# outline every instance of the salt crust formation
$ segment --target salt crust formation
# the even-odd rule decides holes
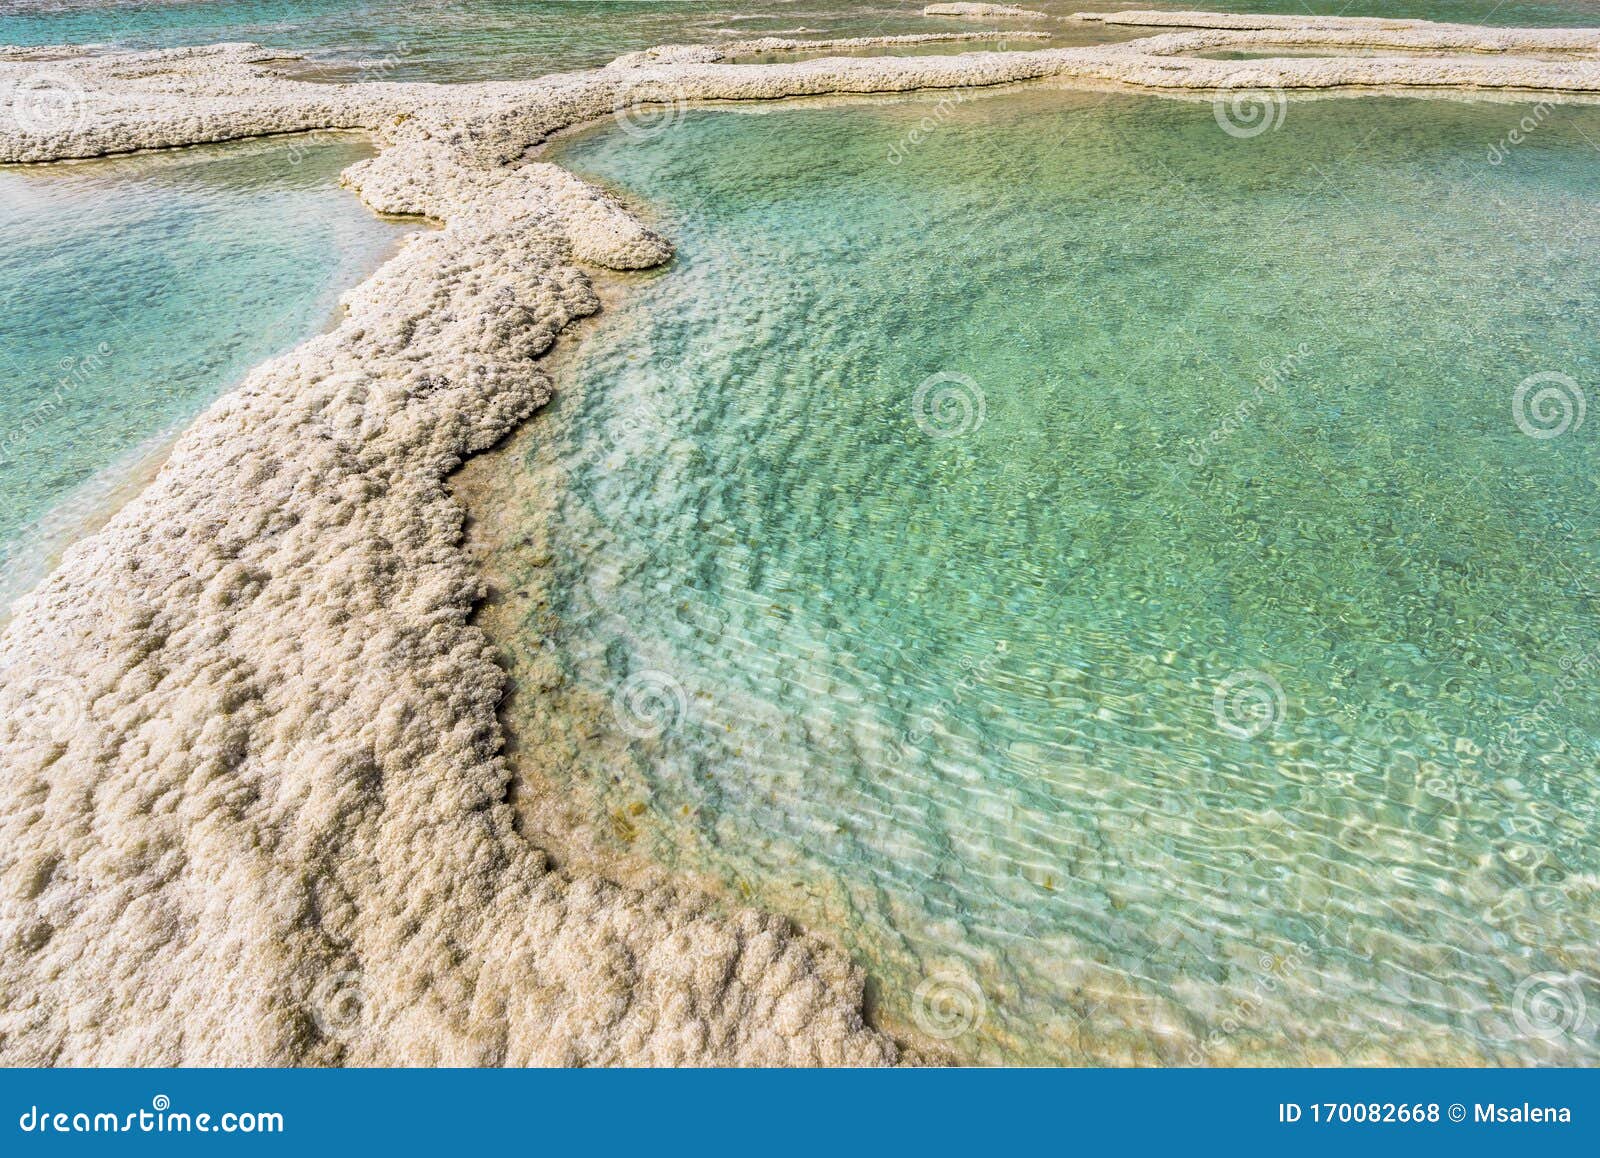
[[[930,4],[921,10],[924,16],[942,16],[975,19],[995,18],[1048,19],[1048,14],[1015,6],[985,3],[962,3]]]
[[[45,161],[319,129],[366,129],[381,151],[345,177],[374,210],[436,219],[348,298],[340,326],[254,371],[182,436],[157,479],[18,605],[0,643],[0,1055],[5,1064],[342,1064],[895,1063],[901,1048],[862,1018],[863,975],[839,951],[769,915],[721,912],[670,881],[637,888],[555,869],[516,829],[496,712],[504,678],[485,636],[468,621],[483,588],[461,549],[464,513],[445,483],[463,458],[496,442],[551,395],[536,362],[568,322],[598,308],[580,264],[635,270],[668,260],[671,246],[610,196],[528,152],[556,130],[654,103],[982,86],[1039,78],[1184,91],[1226,87],[1242,63],[1183,58],[1196,49],[1269,45],[1402,48],[1410,55],[1256,60],[1286,89],[1373,85],[1600,92],[1599,32],[1484,29],[1415,22],[1152,13],[1093,18],[1188,28],[1114,46],[932,57],[827,58],[774,65],[725,63],[731,47],[652,49],[599,69],[524,82],[318,85],[272,74],[273,54],[245,44],[101,56],[64,49],[0,50],[1,161]],[[17,102],[43,84],[74,113],[41,126]],[[791,41],[756,51],[816,51],[817,42]]]
[[[611,69],[634,68],[655,64],[686,63],[715,63],[746,57],[786,52],[817,52],[831,50],[855,50],[876,47],[909,46],[935,42],[1008,41],[1023,39],[1050,39],[1050,33],[1031,31],[996,32],[924,33],[879,37],[862,37],[804,41],[787,38],[771,37],[725,42],[714,45],[666,45],[626,54],[612,61],[607,67]]]

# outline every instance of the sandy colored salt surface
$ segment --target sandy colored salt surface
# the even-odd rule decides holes
[[[1048,18],[1047,13],[1009,5],[982,3],[963,3],[930,4],[922,9],[923,16],[941,16],[973,19],[996,18],[1009,18],[1035,20]]]
[[[877,47],[911,46],[932,43],[1033,39],[1050,39],[1050,33],[1028,31],[909,34],[892,36],[841,38],[821,40],[798,40],[790,38],[770,37],[724,42],[714,45],[664,45],[626,54],[613,60],[607,67],[613,70],[660,64],[715,63],[741,58],[786,52],[811,53],[834,50],[849,51]]]
[[[1595,54],[1600,51],[1600,29],[1521,29],[1446,24],[1429,21],[1375,18],[1244,16],[1217,13],[1140,11],[1116,13],[1078,13],[1072,19],[1109,25],[1181,28],[1185,32],[1149,37],[1133,42],[1142,53],[1159,55],[1219,48],[1261,50],[1273,48],[1384,49],[1495,54],[1523,52]]]
[[[724,915],[698,893],[666,881],[620,885],[595,872],[557,872],[515,824],[496,708],[505,680],[486,638],[469,620],[483,587],[462,547],[463,511],[445,481],[464,458],[497,442],[546,400],[553,387],[536,363],[568,323],[598,308],[582,265],[634,270],[666,262],[672,247],[611,197],[528,153],[553,132],[603,116],[648,132],[653,104],[978,86],[1040,79],[1185,92],[1227,87],[1242,65],[1178,56],[1197,47],[1275,42],[1450,48],[1498,42],[1479,57],[1294,58],[1268,62],[1283,89],[1383,85],[1600,93],[1600,61],[1520,59],[1512,50],[1592,52],[1600,32],[1475,30],[1419,23],[1322,20],[1224,27],[1208,14],[1163,14],[1191,29],[1111,46],[933,57],[830,58],[772,65],[726,64],[726,48],[634,54],[611,67],[514,83],[317,85],[271,74],[276,55],[244,44],[92,57],[61,49],[0,52],[0,161],[44,161],[287,132],[364,128],[382,150],[346,178],[374,210],[430,216],[443,228],[417,237],[346,299],[349,314],[336,329],[257,369],[182,435],[157,478],[102,529],[73,548],[0,636],[0,1054],[5,1064],[894,1063],[903,1051],[862,1017],[863,974],[829,944],[758,912]],[[43,84],[52,96],[42,111],[27,103]]]

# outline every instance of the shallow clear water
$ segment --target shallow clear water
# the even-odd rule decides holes
[[[336,182],[340,170],[371,152],[353,137],[285,146],[282,142],[221,147],[66,165],[0,168],[0,562],[0,599],[9,600],[37,582],[51,550],[118,485],[136,463],[254,365],[323,328],[341,293],[360,278],[409,225],[377,219]]]
[[[656,45],[772,35],[800,37],[878,35],[986,27],[966,20],[931,20],[920,15],[921,5],[845,0],[782,0],[766,5],[700,3],[677,0],[495,0],[467,3],[450,0],[276,0],[272,2],[70,3],[39,10],[36,4],[0,0],[0,43],[106,43],[149,48],[237,39],[304,51],[334,79],[457,81],[490,78],[525,78],[561,70],[600,65],[622,53]],[[1086,27],[1077,31],[1077,40],[1122,39],[1127,34]]]
[[[1043,29],[1063,44],[1127,38],[1140,32],[1074,24],[936,19],[921,16],[924,0],[776,0],[763,4],[689,2],[685,0],[137,0],[110,4],[102,0],[0,0],[0,44],[98,43],[150,48],[238,39],[303,51],[326,68],[328,78],[459,80],[520,77],[601,64],[619,54],[657,44],[712,41],[733,35],[851,36],[1002,27]],[[1136,5],[1108,0],[1040,0],[1027,6],[1055,15],[1129,7],[1416,17],[1513,25],[1588,25],[1600,23],[1600,4],[1593,0],[1219,0],[1154,0]]]
[[[649,203],[682,248],[669,271],[639,279],[586,345],[526,464],[537,484],[499,566],[529,603],[516,639],[515,730],[526,753],[617,847],[735,883],[739,893],[839,935],[873,973],[885,1020],[943,1036],[966,1059],[1093,1062],[1598,1060],[1592,1022],[1561,1023],[1574,995],[1599,1010],[1600,705],[1589,690],[1600,649],[1596,419],[1560,427],[1559,401],[1600,382],[1600,109],[1548,110],[1499,165],[1487,157],[1531,107],[1369,98],[1291,102],[1280,127],[1248,140],[1223,134],[1208,103],[1034,91],[971,100],[692,114],[648,141],[602,132],[570,140],[555,158]]]

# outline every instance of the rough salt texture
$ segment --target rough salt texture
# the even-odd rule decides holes
[[[998,4],[961,2],[927,5],[921,10],[924,16],[940,16],[979,19],[995,17],[1017,18],[1034,20],[1049,18],[1047,13],[1014,6]]]
[[[442,481],[464,456],[489,446],[550,395],[534,361],[569,321],[598,307],[577,261],[630,269],[664,262],[671,247],[606,195],[554,166],[482,164],[468,134],[442,140],[414,118],[386,125],[390,147],[346,176],[373,208],[440,219],[349,297],[339,328],[260,368],[186,432],[157,480],[98,534],[75,547],[0,639],[0,888],[0,1059],[9,1064],[552,1063],[889,1063],[898,1051],[860,1017],[864,977],[846,958],[766,915],[711,916],[703,899],[665,885],[647,892],[553,871],[514,829],[495,711],[504,679],[482,634],[466,623],[481,587],[459,550],[463,514]],[[144,87],[106,97],[120,130],[94,119],[55,142],[63,153],[282,127],[393,121],[395,89],[366,104],[287,85],[253,108],[192,107],[168,68],[207,65],[197,90],[234,89],[246,49],[96,61],[97,78],[137,76]],[[158,110],[147,134],[128,128],[152,88]]]
[[[665,45],[625,54],[606,65],[611,70],[634,68],[657,64],[692,63],[714,63],[745,57],[785,52],[813,52],[913,45],[928,43],[1031,39],[1046,40],[1051,38],[1049,33],[1030,31],[988,32],[929,33],[819,40],[800,40],[770,36],[753,39],[729,41],[714,45]]]
[[[1327,29],[1346,35],[1364,36],[1374,31],[1415,29],[1430,29],[1444,35],[1463,33],[1476,35],[1493,34],[1540,37],[1594,33],[1589,29],[1566,30],[1556,29],[1525,30],[1515,28],[1464,25],[1409,18],[1258,14],[1237,14],[1202,11],[1124,10],[1117,12],[1086,12],[1074,14],[1070,19],[1115,25],[1149,27],[1178,27],[1235,30],[1274,30],[1297,31],[1312,29]]]
[[[73,548],[0,636],[0,1061],[10,1064],[893,1063],[901,1053],[862,1018],[863,975],[840,953],[768,915],[714,913],[704,898],[666,882],[633,888],[555,869],[516,829],[496,712],[504,677],[470,615],[483,591],[462,550],[462,511],[444,481],[464,457],[495,443],[551,394],[535,362],[569,321],[598,308],[579,263],[633,270],[666,261],[671,246],[603,192],[527,154],[553,132],[600,116],[641,117],[640,105],[999,84],[1042,77],[1182,90],[1226,86],[1240,64],[1179,57],[1195,45],[1331,35],[1328,45],[1503,46],[1477,58],[1397,57],[1270,61],[1284,88],[1391,84],[1600,92],[1600,62],[1507,57],[1510,50],[1592,52],[1600,33],[1488,31],[1412,22],[1246,20],[1233,28],[1204,13],[1161,16],[1207,29],[1094,48],[740,65],[692,48],[646,53],[607,69],[508,83],[319,85],[270,74],[275,55],[244,44],[98,57],[66,49],[0,51],[0,161],[50,160],[297,131],[361,127],[382,147],[346,177],[375,210],[431,216],[444,228],[415,238],[350,296],[339,328],[256,370],[186,432],[157,479],[100,531]]]
[[[1530,51],[1544,53],[1600,53],[1600,29],[1527,29],[1458,25],[1409,19],[1326,17],[1242,16],[1223,13],[1136,11],[1115,13],[1078,13],[1073,20],[1125,26],[1153,26],[1205,30],[1149,37],[1133,42],[1141,53],[1163,55],[1176,52],[1203,51],[1220,47],[1256,50],[1275,47],[1374,48],[1393,48],[1419,51],[1497,54]]]

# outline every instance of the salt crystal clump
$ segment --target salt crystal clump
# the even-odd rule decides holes
[[[1047,13],[1009,5],[985,3],[961,2],[928,5],[921,10],[924,16],[947,16],[974,19],[997,17],[1031,19],[1048,19]]]

